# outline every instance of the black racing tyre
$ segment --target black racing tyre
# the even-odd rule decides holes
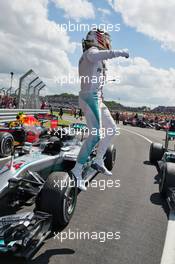
[[[44,145],[44,148],[42,153],[53,155],[54,155],[58,154],[61,150],[61,149],[63,146],[63,142],[58,137],[54,136],[50,138],[49,137],[48,143]]]
[[[153,164],[162,159],[164,153],[164,149],[162,144],[158,143],[151,143],[149,155],[149,161]]]
[[[68,224],[70,220],[73,215],[76,205],[77,197],[77,188],[73,176],[69,176],[69,174],[65,172],[52,172],[48,177],[44,185],[37,198],[36,199],[36,206],[35,210],[40,211],[46,212],[52,215],[52,231],[57,230],[62,227],[64,227]]]
[[[0,157],[5,157],[9,156],[13,153],[14,149],[14,139],[12,135],[10,133],[6,132],[0,132]]]
[[[155,130],[160,130],[161,129],[160,126],[156,124],[155,126]]]
[[[115,163],[116,157],[116,147],[115,149],[114,145],[110,145],[107,150],[104,157],[104,163],[106,168],[110,171],[113,169]]]
[[[161,170],[160,174],[159,187],[159,191],[162,197],[166,198],[167,196],[168,189],[172,187],[175,187],[175,164],[173,163],[167,162],[163,167]]]

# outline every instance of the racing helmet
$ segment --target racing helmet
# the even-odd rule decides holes
[[[93,30],[89,31],[86,37],[86,39],[83,39],[82,42],[83,52],[93,46],[99,48],[97,49],[106,50],[110,50],[111,48],[111,39],[110,34],[102,30],[98,29],[91,29]]]

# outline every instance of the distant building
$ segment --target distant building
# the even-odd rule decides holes
[[[49,95],[45,97],[48,103],[52,105],[53,105],[57,106],[56,105],[60,106],[61,105],[67,107],[71,106],[78,107],[78,96],[72,94],[62,93],[64,94],[56,95],[58,94],[54,95]]]
[[[52,105],[54,109],[62,107],[67,108],[78,108],[79,106],[78,100],[78,96],[73,94],[63,93],[61,94],[49,95],[45,96],[44,100],[49,104],[47,105]],[[135,107],[125,106],[115,101],[106,101],[104,102],[110,110],[115,112],[117,111],[140,112],[148,112],[152,110],[147,106]],[[169,113],[175,112],[175,107],[168,107],[160,106],[154,109],[153,108],[152,112],[171,112]]]
[[[153,112],[162,113],[175,113],[175,106],[159,106],[155,108],[151,111]]]

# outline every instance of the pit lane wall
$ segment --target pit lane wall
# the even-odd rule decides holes
[[[49,113],[49,110],[47,109],[43,110],[39,109],[0,109],[0,122],[5,122],[12,121],[16,120],[16,115],[20,112],[24,112],[22,113],[33,115],[39,113]]]

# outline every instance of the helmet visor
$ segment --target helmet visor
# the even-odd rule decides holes
[[[108,50],[111,50],[112,47],[111,42],[111,38],[109,34],[107,33],[105,33],[105,37],[106,47]]]

